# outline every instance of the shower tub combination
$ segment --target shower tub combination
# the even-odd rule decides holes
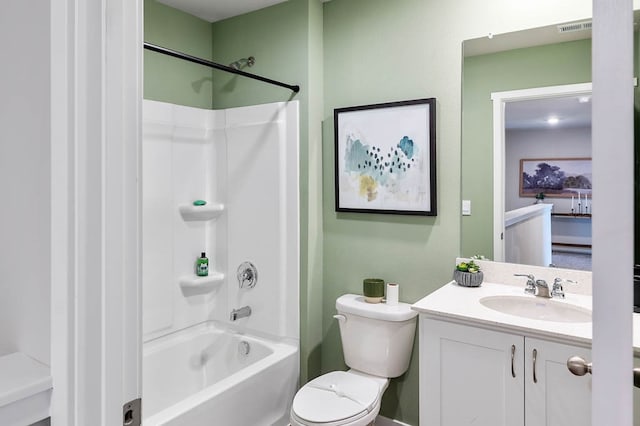
[[[220,110],[205,110],[145,100],[143,114],[142,180],[143,184],[143,315],[142,406],[144,426],[283,426],[288,424],[290,407],[298,385],[299,363],[299,322],[298,103],[294,101]],[[194,273],[194,263],[202,251],[209,257],[209,275],[201,278]],[[257,268],[255,285],[243,285],[239,268],[248,263]],[[206,200],[205,207],[194,206],[194,200]]]
[[[287,425],[291,396],[296,391],[298,376],[298,355],[297,344],[271,341],[266,339],[242,334],[214,323],[209,322],[145,343],[143,363],[144,367],[143,377],[145,426],[168,425],[208,426],[213,425],[237,426],[258,425]]]

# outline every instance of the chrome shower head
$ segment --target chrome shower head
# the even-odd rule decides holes
[[[255,63],[255,57],[251,56],[247,58],[242,58],[228,65],[230,66],[228,67],[238,70],[245,67],[245,66],[252,67]]]

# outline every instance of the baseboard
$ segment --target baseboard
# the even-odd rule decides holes
[[[375,426],[412,426],[408,424],[401,422],[397,420],[387,418],[383,416],[379,415],[377,417],[375,421]]]

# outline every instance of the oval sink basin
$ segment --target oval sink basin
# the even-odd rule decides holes
[[[555,322],[572,322],[579,323],[592,321],[592,315],[591,310],[581,307],[562,302],[531,296],[489,296],[480,299],[480,303],[484,306],[493,310],[507,314],[531,319]]]

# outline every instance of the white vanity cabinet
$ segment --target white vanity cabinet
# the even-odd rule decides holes
[[[587,348],[564,344],[533,338],[525,337],[525,426],[591,426],[591,398],[592,378],[591,374],[579,377],[572,374],[568,369],[566,364],[568,359],[573,356],[579,356],[586,360],[591,360],[591,350]]]
[[[590,350],[583,348],[527,337],[522,335],[444,321],[420,315],[420,426],[458,426],[467,424],[477,426],[587,426],[591,424],[591,376],[575,377],[567,370],[566,361],[570,356],[578,355],[590,360]]]
[[[420,426],[457,426],[461,425],[524,426],[524,338],[520,336],[470,327],[432,319],[421,318],[419,327],[420,331],[419,390],[420,394]]]

